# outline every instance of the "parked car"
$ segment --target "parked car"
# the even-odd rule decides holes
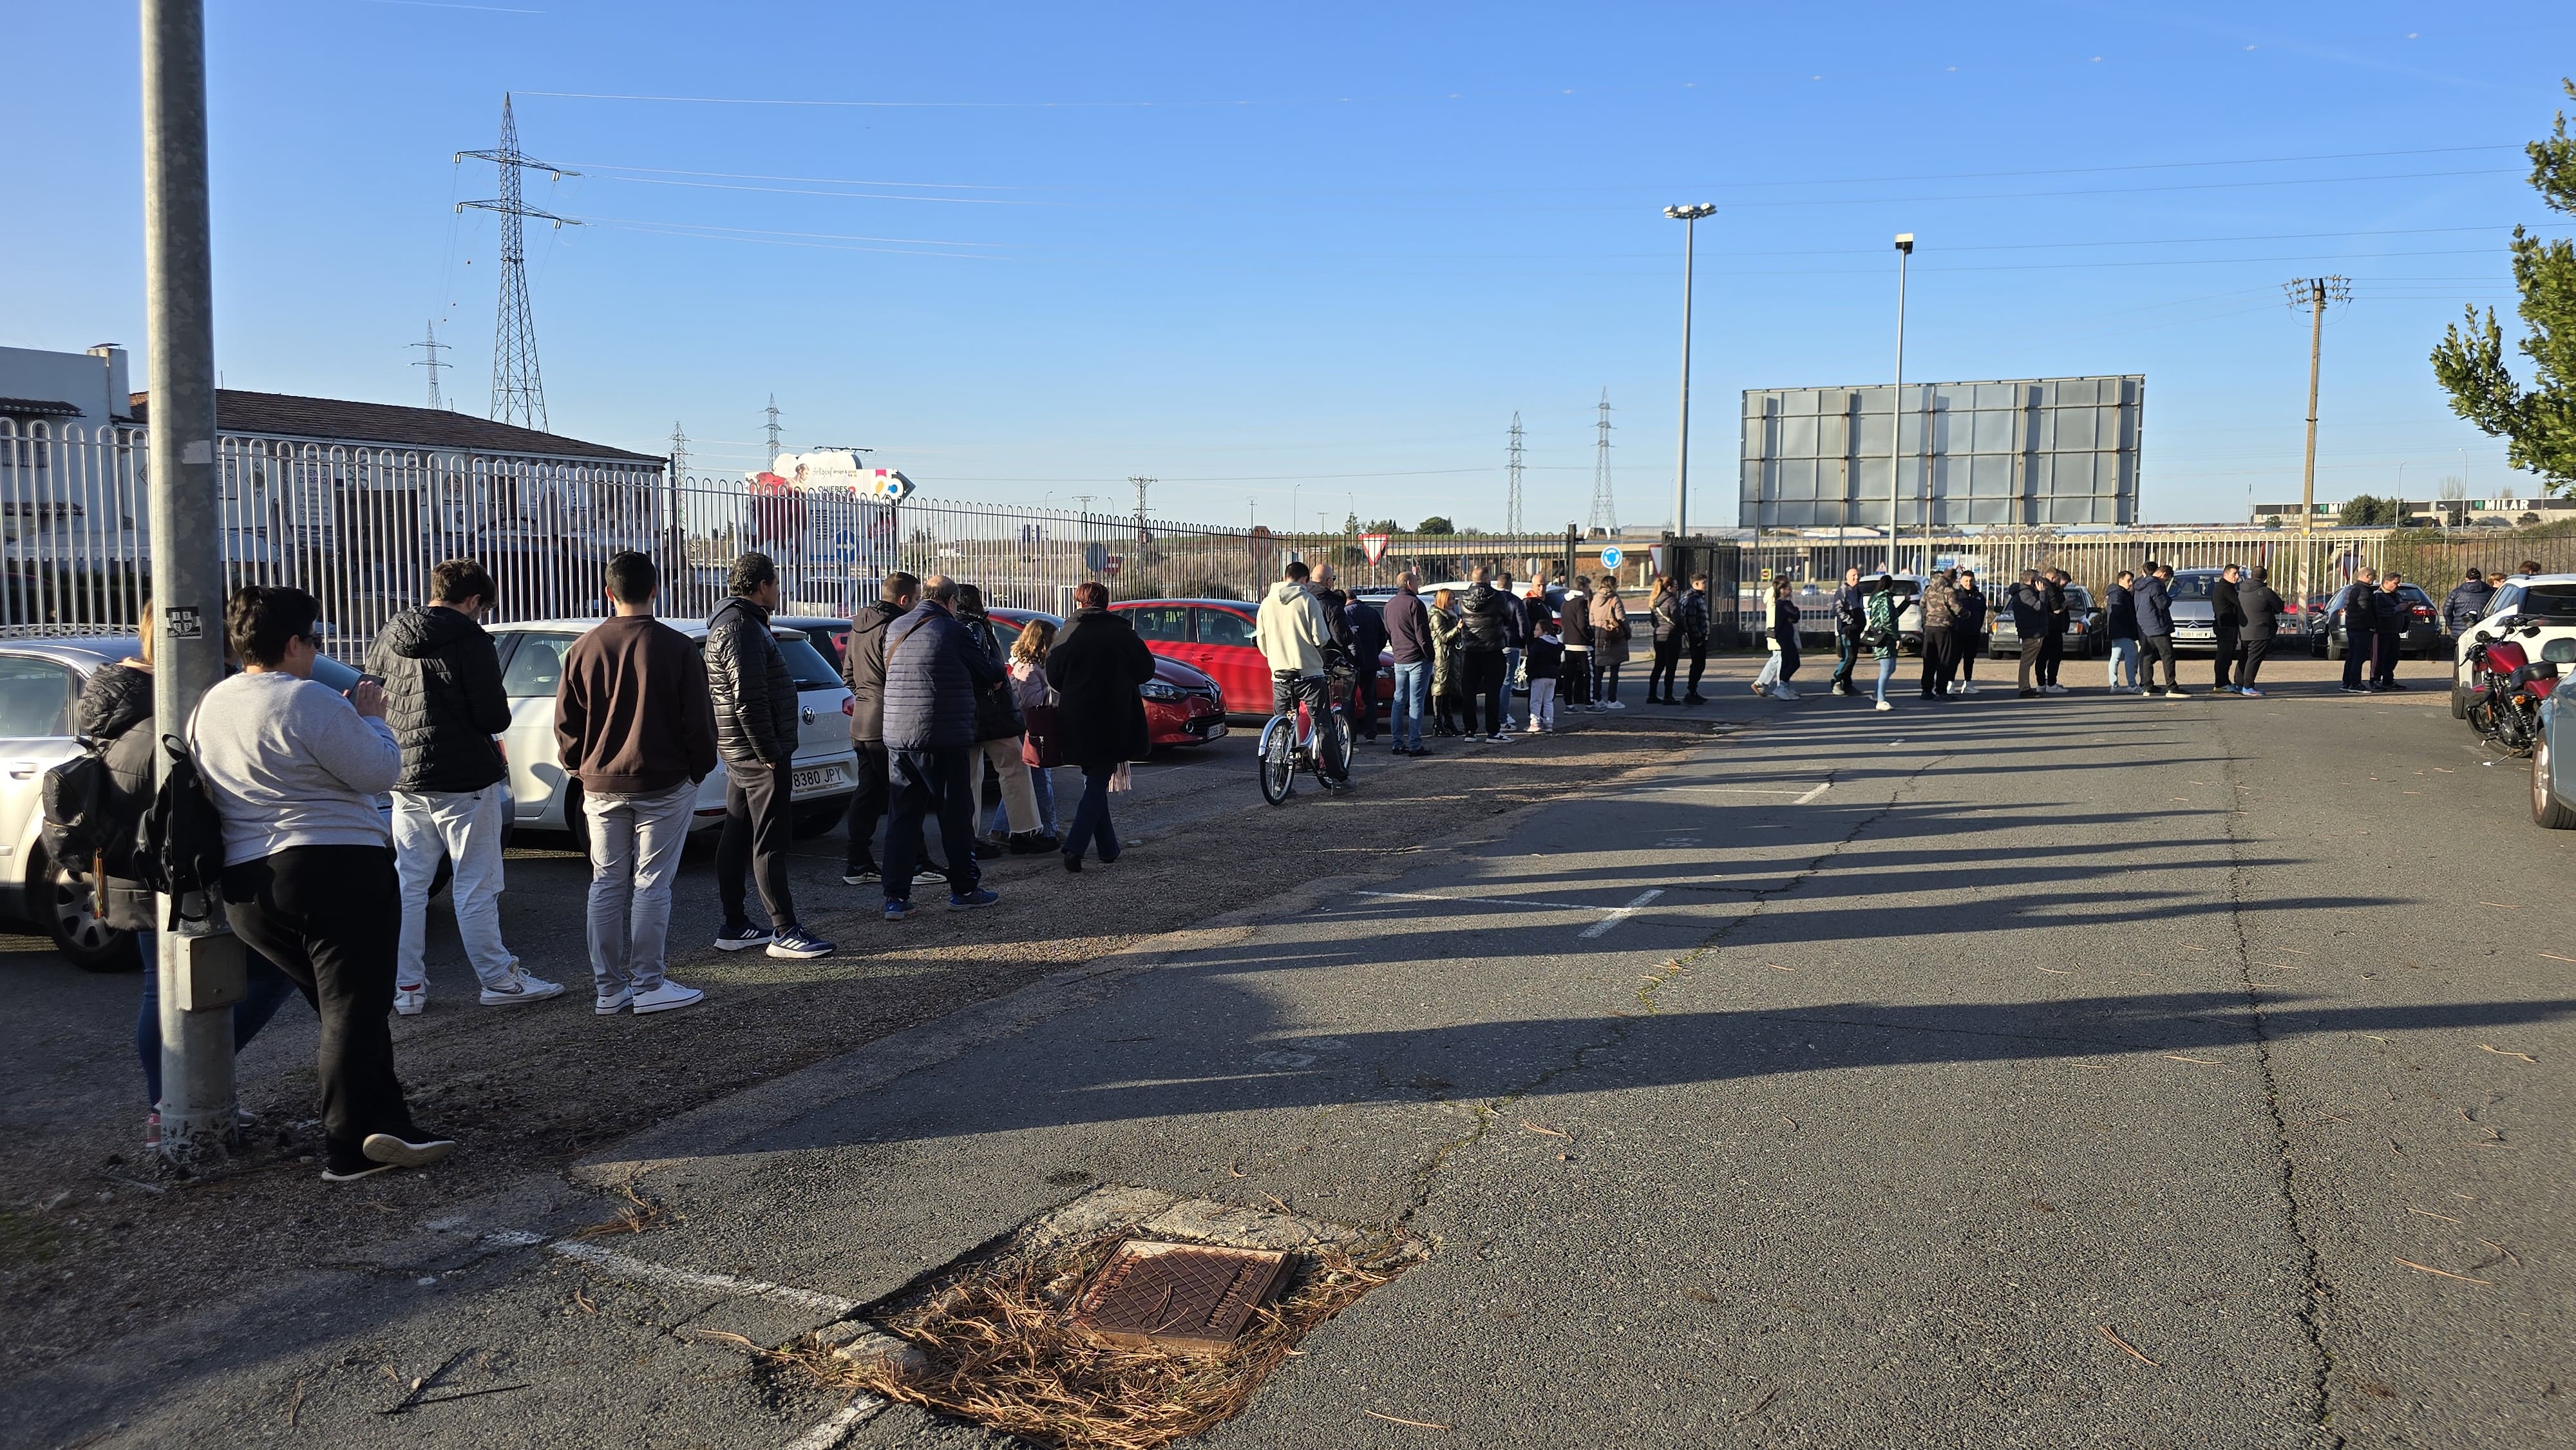
[[[2068,623],[2064,633],[2064,657],[2080,659],[2108,655],[2107,622],[2087,589],[2072,584],[2065,589],[2068,603]],[[2018,657],[2020,642],[2008,596],[1989,592],[1988,626],[1990,630],[1989,653],[1994,659]]]
[[[133,634],[11,641],[0,647],[0,785],[0,915],[31,922],[44,930],[64,956],[89,971],[123,970],[139,966],[128,933],[109,928],[96,914],[86,866],[47,860],[42,845],[42,779],[46,770],[82,749],[72,725],[80,692],[93,672],[138,655],[140,646]],[[357,669],[326,655],[316,658],[313,679],[345,694],[360,679]],[[432,891],[443,890],[451,869],[442,861]],[[377,796],[377,806],[390,820],[391,797]]]
[[[786,628],[802,632],[837,673],[844,673],[844,662],[851,621],[847,617],[825,616],[795,616],[774,614],[771,621],[774,628]]]
[[[2512,577],[2494,592],[2478,622],[2453,641],[2454,661],[2451,701],[2454,718],[2464,718],[2478,692],[2475,675],[2466,658],[2471,647],[2480,641],[2482,627],[2512,619],[2538,627],[2538,633],[2520,640],[2533,660],[2548,660],[2566,667],[2576,663],[2576,573]]]
[[[2437,659],[2443,647],[2443,630],[2436,603],[2417,585],[2400,583],[2399,592],[2406,602],[2407,622],[2400,640],[2400,658],[2410,655]],[[2340,661],[2348,648],[2344,612],[2337,604],[2340,593],[2325,606],[2324,630],[2310,636],[2313,655]]]
[[[1154,655],[1183,663],[1211,678],[1234,715],[1247,719],[1267,718],[1272,697],[1271,672],[1258,647],[1255,632],[1258,604],[1227,599],[1163,599],[1115,602],[1109,607],[1125,616]],[[1378,657],[1378,699],[1392,699],[1393,660],[1382,650]]]
[[[563,619],[494,625],[490,631],[501,652],[504,689],[513,717],[506,735],[514,820],[518,829],[567,833],[587,855],[586,822],[578,807],[579,785],[561,769],[553,722],[564,654],[575,640],[599,622],[595,619]],[[855,757],[847,732],[852,699],[838,672],[802,632],[773,622],[772,629],[800,695],[800,732],[791,778],[791,804],[796,835],[820,835],[839,821],[856,786]],[[720,824],[725,812],[726,773],[722,764],[701,783],[691,830]],[[664,622],[700,643],[706,635],[706,621],[668,619]]]
[[[1224,691],[1208,673],[1158,653],[1154,677],[1137,688],[1145,707],[1150,744],[1156,748],[1203,744],[1228,735]],[[1063,619],[1047,612],[1012,608],[995,608],[987,610],[1006,654],[1015,647],[1021,630],[1030,622],[1041,620],[1062,629]]]

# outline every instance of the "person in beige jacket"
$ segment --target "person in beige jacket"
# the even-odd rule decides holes
[[[1603,574],[1589,604],[1593,634],[1592,655],[1595,683],[1593,711],[1626,709],[1617,697],[1619,671],[1629,657],[1631,630],[1614,575]]]

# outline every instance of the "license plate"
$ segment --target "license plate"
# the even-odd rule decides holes
[[[821,767],[794,771],[791,777],[791,793],[798,794],[835,788],[844,783],[843,772],[837,767]]]
[[[1204,738],[1211,740],[1223,737],[1228,734],[1228,726],[1221,721],[1209,724],[1204,733]]]

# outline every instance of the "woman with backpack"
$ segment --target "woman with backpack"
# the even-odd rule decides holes
[[[158,736],[155,726],[152,665],[153,635],[148,623],[140,633],[140,656],[103,667],[87,681],[77,706],[76,729],[98,751],[107,775],[102,797],[105,842],[89,864],[97,914],[108,927],[133,933],[143,969],[141,1004],[134,1026],[134,1043],[148,1094],[143,1146],[152,1152],[159,1149],[163,1043],[158,980],[158,927],[155,895],[141,880],[136,858],[139,825],[155,794],[154,759]],[[254,1037],[296,989],[295,984],[259,953],[246,950],[247,992],[232,1010],[236,1053]],[[141,615],[148,622],[153,616],[147,600]]]

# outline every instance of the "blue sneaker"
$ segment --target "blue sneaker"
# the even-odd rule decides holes
[[[909,899],[888,899],[884,904],[883,917],[887,922],[896,922],[907,920],[913,913],[913,907]]]
[[[724,927],[717,935],[713,944],[719,950],[733,952],[770,944],[774,938],[772,932],[749,924]]]
[[[993,905],[998,901],[998,894],[990,889],[979,887],[964,893],[952,892],[949,897],[949,907],[954,910],[977,908]]]
[[[807,959],[817,958],[831,954],[835,949],[834,944],[818,937],[801,926],[791,926],[777,934],[767,947],[767,955],[776,958]]]

